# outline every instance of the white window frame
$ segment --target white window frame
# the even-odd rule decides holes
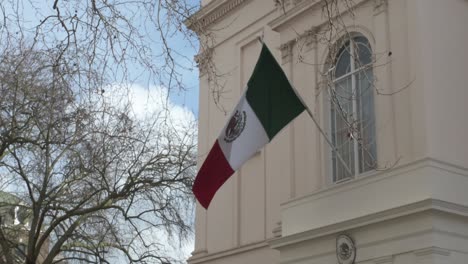
[[[356,34],[339,43],[342,45],[338,47],[339,53],[331,60],[334,62],[333,67],[329,70],[331,79],[331,85],[330,89],[335,89],[337,83],[347,78],[351,77],[352,109],[352,114],[353,118],[352,123],[355,125],[361,123],[355,118],[359,116],[357,102],[355,96],[357,96],[357,76],[362,72],[372,67],[373,63],[372,56],[370,63],[363,65],[359,65],[356,47],[357,45],[354,40],[358,37],[361,37],[366,39],[369,51],[372,52],[372,50],[368,38],[360,34]],[[360,154],[360,144],[353,133],[350,133],[351,140],[353,140],[353,159],[354,163],[352,168],[349,168],[340,156],[340,151],[336,147],[332,151],[330,158],[330,166],[333,183],[339,183],[353,178],[358,175],[368,172],[373,169],[368,169],[361,172],[360,169],[360,163],[363,159]],[[348,50],[350,58],[349,64],[350,66],[350,71],[336,78],[334,78],[336,67],[345,48]],[[329,120],[329,127],[331,135],[337,131],[336,123],[334,126],[335,130],[334,132],[332,128],[332,120],[336,120],[337,117],[332,118],[333,112],[333,102],[331,102],[328,108]],[[341,162],[350,175],[337,179],[338,165]],[[375,100],[372,98],[373,128],[375,131]],[[377,160],[376,151],[374,148],[374,164]],[[336,145],[336,136],[332,138],[332,143]],[[362,134],[363,128],[361,127],[358,129],[360,134]],[[376,140],[376,136],[374,132],[372,140]],[[335,160],[332,159],[334,153],[335,155]],[[361,109],[361,115],[363,110]],[[373,93],[372,96],[375,97]]]

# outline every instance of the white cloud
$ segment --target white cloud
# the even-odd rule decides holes
[[[150,117],[155,114],[158,114],[167,110],[168,114],[172,121],[176,122],[176,124],[186,124],[186,122],[194,122],[196,119],[193,113],[187,108],[173,103],[168,95],[168,90],[162,87],[152,86],[148,88],[135,84],[129,85],[129,99],[131,104],[132,110],[136,117],[142,119]]]
[[[168,95],[168,90],[161,87],[153,86],[147,88],[136,84],[128,85],[128,96],[132,113],[134,114],[136,119],[145,120],[155,118],[155,115],[158,115],[162,113],[167,114],[172,124],[183,134],[183,130],[188,128],[193,129],[197,129],[197,127],[192,125],[197,121],[195,115],[186,107],[173,103]],[[170,255],[178,259],[187,259],[189,258],[194,247],[194,243],[193,238],[180,245],[174,241],[168,244],[166,249]],[[165,234],[161,233],[157,235],[160,239],[170,241],[170,240]]]
[[[188,128],[193,129],[196,136],[196,126],[193,125],[196,123],[196,118],[193,112],[186,107],[174,103],[168,95],[168,91],[164,87],[154,86],[147,88],[137,84],[115,84],[104,88],[104,93],[97,99],[102,98],[107,104],[118,108],[127,109],[131,117],[142,122],[160,122],[163,120],[168,120],[171,125],[179,131],[183,132],[183,130]]]

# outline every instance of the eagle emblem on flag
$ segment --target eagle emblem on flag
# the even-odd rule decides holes
[[[246,112],[244,111],[240,112],[238,109],[231,118],[225,130],[225,135],[224,140],[229,143],[233,142],[236,138],[238,138],[244,129],[245,128],[246,120]]]

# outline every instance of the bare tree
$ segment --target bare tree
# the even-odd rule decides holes
[[[64,71],[75,72],[74,77],[75,86],[94,88],[115,82],[130,82],[138,80],[164,86],[170,89],[183,89],[182,76],[185,70],[191,68],[192,57],[186,57],[182,49],[185,45],[193,51],[198,45],[198,40],[183,24],[198,7],[197,1],[181,0],[139,0],[133,1],[121,0],[74,0],[70,1],[58,0],[40,2],[25,0],[5,0],[0,3],[0,53],[5,53],[12,49],[33,50],[47,53],[50,57],[50,62]]]
[[[92,94],[77,93],[71,83],[68,74],[59,74],[46,54],[32,52],[18,57],[3,58],[0,68],[1,98],[0,105],[1,149],[0,171],[3,180],[8,180],[9,190],[19,198],[18,202],[6,206],[19,206],[29,214],[23,218],[24,253],[27,263],[36,263],[43,253],[43,263],[58,263],[63,260],[78,260],[91,263],[110,263],[109,256],[122,254],[129,263],[161,263],[171,261],[160,250],[167,241],[157,239],[158,232],[176,232],[183,237],[189,232],[189,224],[186,217],[190,210],[190,189],[196,157],[194,124],[173,123],[163,110],[149,120],[136,119],[124,97],[117,98],[120,104],[110,104],[110,98],[98,93]],[[14,244],[16,250],[22,251],[17,234],[8,240],[10,250]],[[9,253],[4,246],[2,252]]]
[[[134,71],[145,71],[147,80],[171,90],[184,88],[180,78],[185,66],[181,61],[182,55],[170,47],[171,33],[183,31],[182,37],[192,38],[180,24],[190,15],[192,7],[183,1],[52,1],[49,6],[38,6],[32,1],[11,0],[1,2],[0,87],[0,173],[2,190],[12,193],[19,199],[0,204],[0,208],[20,208],[24,216],[15,222],[0,224],[0,263],[13,263],[18,255],[24,263],[115,263],[120,260],[125,263],[172,263],[176,261],[166,251],[167,236],[176,235],[182,239],[189,233],[192,204],[190,188],[196,160],[196,130],[192,122],[175,122],[164,108],[145,119],[133,115],[126,84],[134,82]],[[152,40],[157,40],[162,44],[156,48],[152,47]],[[146,37],[150,31],[158,34],[154,39]]]

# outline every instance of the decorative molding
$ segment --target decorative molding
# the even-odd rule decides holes
[[[197,258],[203,256],[207,254],[207,250],[205,249],[199,249],[195,250],[191,253],[192,257],[193,258]]]
[[[318,4],[322,2],[322,0],[307,0],[309,1],[303,0],[275,0],[277,10],[281,15],[272,21],[267,24],[275,31],[279,27],[292,19],[302,13],[310,9]]]
[[[305,196],[289,200],[281,204],[282,208],[283,209],[296,206],[300,204],[308,203],[314,200],[321,199],[325,197],[346,191],[364,185],[390,177],[404,173],[417,170],[426,167],[430,167],[454,174],[462,175],[468,178],[468,167],[464,167],[441,160],[427,157],[403,164],[395,167],[390,170],[376,171],[352,179],[343,184],[337,184],[324,188]]]
[[[280,220],[279,222],[277,222],[275,227],[272,230],[273,236],[274,238],[278,238],[282,236],[282,224]]]
[[[326,2],[323,0],[298,0],[296,1],[292,0],[294,4],[290,4],[288,7],[290,8],[285,8],[281,11],[281,15],[277,16],[278,17],[268,23],[272,30],[277,31],[281,31],[283,27],[288,28],[287,24],[304,13],[313,10],[318,13],[312,14],[320,17],[322,8],[324,7]],[[388,0],[354,0],[356,1],[345,2],[350,4],[340,15],[344,15],[349,13],[351,9],[352,10],[369,2],[372,4],[372,1],[380,1],[382,2],[381,6],[374,2],[374,7],[378,6],[379,8],[383,8],[382,11],[386,10]],[[327,24],[330,19],[332,20],[337,19],[338,15],[334,14],[331,18],[323,19],[318,23],[314,25],[318,28],[320,28]]]
[[[303,52],[306,52],[312,49],[316,48],[317,44],[317,34],[318,28],[316,27],[312,27],[311,29],[307,30],[302,34],[301,33],[300,39],[303,43]]]
[[[302,2],[306,1],[304,0],[274,0],[275,2],[275,7],[276,7],[278,11],[283,12],[287,11],[296,6]]]
[[[188,19],[185,23],[188,28],[197,32],[202,30],[208,27],[217,21],[221,18],[224,17],[243,4],[251,0],[213,0],[207,5],[203,7],[197,12]]]
[[[290,62],[292,61],[293,53],[293,49],[295,42],[295,40],[292,40],[280,45],[281,57],[281,64],[285,64]]]
[[[375,16],[387,10],[388,5],[388,1],[386,0],[374,0],[374,16]]]
[[[389,255],[389,256],[380,257],[373,260],[373,263],[376,264],[391,264],[393,263],[393,259],[394,259],[393,255]]]
[[[410,165],[402,165],[384,172],[377,172],[354,179],[342,184],[314,192],[310,195],[282,204],[281,211],[283,227],[282,238],[287,243],[301,239],[309,240],[313,237],[324,236],[404,216],[427,212],[449,213],[453,215],[465,216],[468,212],[468,205],[466,201],[464,191],[468,185],[467,171],[462,171],[447,173],[443,171],[447,169],[458,170],[458,169],[430,158],[426,158]],[[349,205],[341,201],[350,199],[357,199],[362,200],[358,210],[349,210]],[[445,195],[447,189],[462,193],[458,196],[452,195]],[[324,213],[318,215],[310,212],[319,211]],[[371,200],[365,200],[369,196],[376,197]],[[375,196],[376,190],[382,193]],[[425,184],[416,184],[423,181]],[[406,186],[402,189],[398,186]]]
[[[275,2],[275,6],[278,10],[279,11],[283,11],[283,13],[285,9],[290,6],[290,5],[292,1],[290,0],[274,0]]]
[[[213,62],[214,48],[209,47],[211,48],[207,48],[203,51],[196,55],[194,59],[196,63],[199,70],[199,73],[200,77],[206,75],[209,71],[213,71],[213,66],[214,68]]]
[[[267,242],[263,241],[262,242],[254,243],[227,250],[222,251],[209,254],[206,254],[202,256],[192,256],[188,261],[189,264],[205,263],[206,262],[211,261],[233,255],[240,254],[250,251],[264,248],[268,248],[268,246]]]
[[[449,256],[450,254],[450,250],[437,247],[427,247],[429,248],[424,248],[413,252],[416,256],[421,257],[421,256],[434,255]]]
[[[293,57],[293,48],[298,45],[298,49],[299,56],[303,53],[308,51],[316,47],[317,41],[317,29],[318,28],[314,27],[300,34],[295,38],[288,41],[280,45],[281,57],[282,60],[281,63],[284,64],[291,62]],[[301,57],[297,59],[301,62]]]
[[[282,237],[274,239],[269,242],[271,248],[276,249],[309,240],[315,239],[329,235],[338,233],[368,225],[385,221],[426,211],[436,211],[459,215],[464,216],[468,216],[468,207],[434,199],[427,199],[414,203],[376,213],[330,225]]]
[[[434,233],[442,235],[456,238],[466,240],[468,241],[468,235],[456,232],[452,232],[440,229],[441,228],[435,228],[433,229]],[[468,251],[464,251],[461,253],[468,254]]]

